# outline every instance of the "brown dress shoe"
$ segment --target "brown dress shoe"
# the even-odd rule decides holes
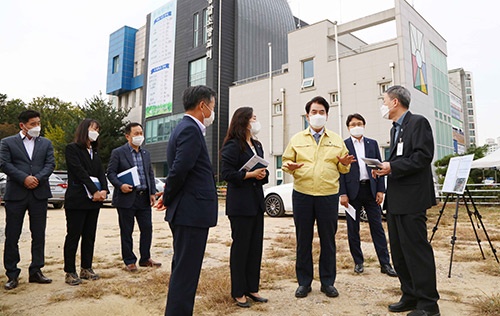
[[[130,272],[134,272],[137,271],[137,267],[135,263],[130,264],[126,265],[126,270]]]
[[[150,257],[147,262],[139,262],[139,266],[144,267],[160,267],[162,264],[158,262],[153,261]]]

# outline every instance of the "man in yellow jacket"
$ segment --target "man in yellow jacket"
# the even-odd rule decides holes
[[[305,105],[306,116],[310,126],[305,130],[294,135],[290,141],[283,155],[283,170],[294,176],[294,188],[292,196],[294,222],[296,229],[297,252],[296,257],[296,273],[299,286],[294,294],[298,298],[306,297],[311,290],[313,275],[312,244],[315,220],[317,225],[321,248],[319,264],[319,271],[321,283],[321,291],[329,297],[336,297],[340,294],[334,286],[336,275],[336,253],[335,236],[337,229],[340,173],[349,173],[350,165],[354,160],[354,156],[349,154],[344,142],[340,136],[324,127],[328,118],[329,104],[324,98],[317,96]]]

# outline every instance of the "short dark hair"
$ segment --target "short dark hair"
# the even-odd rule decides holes
[[[315,103],[317,103],[323,105],[327,114],[328,114],[329,110],[329,103],[324,98],[320,96],[316,96],[308,102],[306,103],[305,110],[308,115],[312,104]]]
[[[140,126],[142,130],[143,128],[143,126],[139,123],[135,122],[131,122],[126,125],[124,130],[125,134],[129,135],[131,132],[131,130],[133,127]]]
[[[359,113],[356,113],[348,115],[346,122],[346,126],[349,127],[349,125],[352,119],[355,118],[363,122],[363,125],[366,125],[366,122],[362,115],[359,114]]]
[[[402,106],[408,109],[410,104],[411,98],[411,94],[409,90],[402,86],[396,85],[389,87],[386,91],[387,95],[391,98],[391,100],[395,98],[400,102]]]
[[[74,141],[78,145],[83,148],[87,148],[87,141],[89,140],[88,135],[88,130],[90,126],[95,125],[97,129],[100,129],[100,123],[96,120],[88,118],[86,118],[79,124],[75,132]],[[97,148],[98,143],[97,139],[96,141],[91,143],[93,148]]]
[[[21,112],[19,116],[18,117],[19,122],[22,123],[27,123],[31,118],[35,118],[40,117],[40,113],[36,111],[32,110],[26,110],[22,112]]]
[[[201,85],[196,86],[191,86],[184,90],[183,95],[183,103],[185,111],[193,110],[201,101],[205,101],[206,103],[210,103],[212,96],[215,100],[216,94],[214,90],[207,86]]]

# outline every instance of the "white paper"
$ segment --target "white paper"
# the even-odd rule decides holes
[[[346,209],[347,214],[354,220],[356,220],[356,213],[357,213],[355,208],[350,204],[348,204],[348,207]]]
[[[90,176],[91,181],[97,186],[98,190],[101,190],[101,187],[99,179],[96,177]],[[88,198],[92,200],[93,199],[93,195],[91,193],[88,189],[87,186],[84,185],[84,187],[86,191]]]
[[[133,167],[128,169],[118,174],[117,173],[117,178],[118,178],[124,183],[126,183],[135,187],[139,185],[140,185],[140,181],[138,172],[136,166]],[[123,182],[124,178],[131,179],[131,181],[124,181]],[[128,175],[129,173],[130,175],[130,176]],[[133,183],[128,183],[131,182]]]
[[[361,158],[365,163],[368,167],[373,168],[382,167],[382,162],[379,160],[375,158],[367,158],[361,157]]]
[[[450,193],[463,194],[466,186],[470,171],[474,155],[472,154],[470,155],[455,157],[451,158],[449,162],[445,180],[443,185],[442,192],[446,193]]]
[[[238,170],[240,171],[244,170],[247,171],[251,171],[255,169],[268,167],[269,163],[268,161],[255,154]]]

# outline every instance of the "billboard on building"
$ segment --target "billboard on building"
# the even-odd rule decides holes
[[[151,13],[151,18],[149,32],[149,46],[148,65],[147,90],[145,116],[146,118],[158,115],[172,112],[173,90],[174,59],[175,53],[175,37],[176,15],[177,0],[170,0],[163,6]]]

